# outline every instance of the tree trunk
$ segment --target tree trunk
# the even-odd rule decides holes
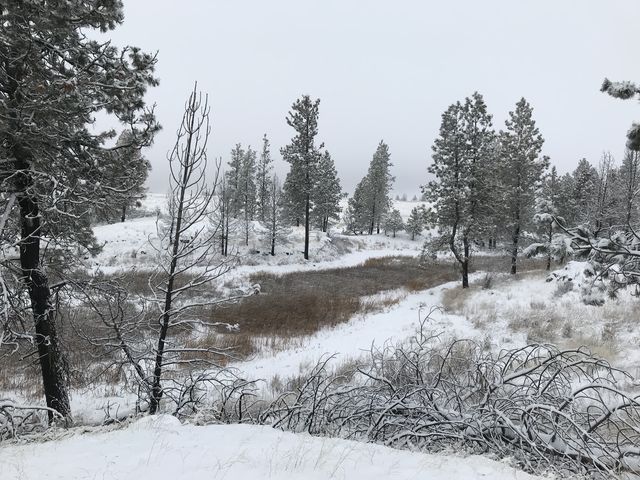
[[[275,250],[277,227],[277,216],[276,207],[274,204],[274,210],[272,219],[271,244],[271,256],[275,256]],[[275,191],[274,194],[275,196]]]
[[[469,288],[469,281],[468,277],[469,273],[469,243],[467,237],[463,238],[464,252],[464,258],[461,264],[462,276],[462,288]]]
[[[310,196],[307,192],[305,206],[305,234],[304,255],[304,259],[307,260],[309,259],[309,247],[310,225]]]
[[[369,228],[369,235],[372,235],[374,230],[375,224],[375,200],[374,203],[372,214],[371,222]]]
[[[551,264],[551,245],[553,234],[553,223],[550,223],[549,227],[548,238],[548,250],[546,266],[546,270],[550,272]]]
[[[122,206],[121,215],[121,222],[125,222],[126,218],[126,214],[127,206],[125,205]]]
[[[21,229],[20,254],[21,267],[24,281],[29,294],[35,323],[36,341],[41,369],[44,390],[47,406],[56,411],[64,418],[68,425],[72,422],[70,405],[65,372],[66,362],[60,347],[55,321],[55,313],[50,300],[51,293],[48,283],[48,278],[41,268],[40,261],[40,217],[37,201],[25,194],[19,201]],[[49,411],[49,421],[53,420],[53,414]]]
[[[518,245],[519,241],[520,227],[518,223],[515,228],[512,238],[511,266],[510,274],[515,275],[517,272],[517,265]]]

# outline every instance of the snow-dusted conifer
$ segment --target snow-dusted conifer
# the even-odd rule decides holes
[[[242,183],[243,163],[245,159],[245,151],[239,142],[232,150],[228,164],[228,169],[226,173],[226,188],[227,188],[230,201],[230,213],[231,217],[236,218],[240,217],[242,202]]]
[[[358,184],[355,189],[353,196],[348,201],[348,207],[344,214],[344,218],[347,230],[355,234],[361,234],[368,230],[370,226],[370,210],[368,207],[368,192],[370,187],[368,186],[369,177],[365,176]]]
[[[410,215],[406,222],[405,229],[411,236],[411,240],[414,240],[416,236],[420,236],[424,228],[425,213],[423,207],[413,207],[410,213]]]
[[[268,187],[269,195],[267,202],[267,208],[265,214],[265,219],[261,222],[267,233],[265,237],[271,256],[275,256],[276,252],[276,246],[289,233],[289,229],[283,217],[282,210],[282,190],[279,179],[274,175]]]
[[[116,166],[114,173],[119,176],[113,180],[119,185],[123,193],[121,202],[119,206],[120,214],[120,221],[123,222],[126,220],[127,209],[136,205],[145,197],[146,190],[144,186],[146,181],[151,167],[149,162],[141,153],[140,146],[136,144],[133,133],[129,130],[124,130],[119,137],[116,146],[114,163]]]
[[[330,220],[339,220],[341,211],[340,202],[343,197],[342,190],[334,162],[329,153],[325,151],[320,158],[317,166],[316,175],[316,180],[313,192],[313,214],[316,224],[323,232],[327,232]]]
[[[574,225],[592,225],[595,218],[598,187],[598,171],[584,158],[579,161],[578,165],[572,174],[573,176],[573,191],[571,200],[571,205],[573,209],[572,218]]]
[[[386,232],[391,232],[393,237],[395,238],[397,232],[403,230],[405,227],[402,217],[399,210],[393,209],[385,214],[383,221],[383,227]]]
[[[242,159],[241,166],[239,191],[240,207],[242,215],[245,239],[245,245],[248,246],[249,242],[249,235],[251,228],[251,222],[254,218],[256,207],[256,152],[249,145]]]
[[[558,222],[564,226],[564,219],[558,216],[558,205],[559,183],[556,167],[554,165],[549,173],[544,176],[536,193],[535,202],[535,213],[533,217],[533,222],[539,232],[537,241],[533,243],[523,250],[523,255],[527,257],[543,254],[546,256],[546,271],[550,270],[552,258],[558,257],[554,252],[554,246],[560,243],[554,241],[554,228]]]
[[[499,132],[500,143],[502,179],[502,193],[504,205],[507,210],[507,225],[511,239],[511,273],[515,274],[517,270],[517,261],[521,236],[523,231],[531,221],[535,204],[535,192],[549,163],[547,158],[539,155],[544,141],[532,117],[533,109],[523,97],[516,105],[515,111],[509,112],[509,117],[506,121],[506,130]]]
[[[358,208],[357,215],[362,221],[367,221],[366,229],[370,235],[375,231],[379,233],[383,216],[388,210],[391,204],[390,193],[394,178],[390,173],[391,164],[390,159],[389,147],[381,140],[371,161],[366,175],[359,184],[360,191],[359,194]]]
[[[315,185],[317,165],[321,156],[315,144],[315,138],[318,132],[319,99],[314,100],[308,95],[304,95],[299,99],[295,101],[286,118],[287,124],[295,130],[295,135],[291,140],[290,144],[281,149],[282,158],[289,163],[291,167],[284,184],[285,193],[289,214],[294,213],[298,221],[301,219],[297,215],[303,215],[305,229],[304,248],[304,258],[309,259],[310,220],[312,204],[312,193]]]
[[[265,221],[267,210],[270,208],[269,203],[271,195],[269,189],[272,184],[271,173],[273,166],[273,160],[270,151],[270,144],[266,134],[264,134],[262,142],[262,149],[258,160],[257,173],[257,205],[259,216],[259,220]]]
[[[617,185],[617,196],[619,200],[620,222],[625,225],[629,225],[638,221],[639,217],[638,193],[640,192],[640,155],[638,151],[627,150],[620,168]]]
[[[119,193],[110,183],[107,164],[114,160],[105,142],[116,135],[114,130],[96,131],[92,120],[102,112],[131,129],[137,147],[148,144],[159,127],[152,112],[145,107],[144,98],[147,88],[158,84],[153,75],[156,58],[134,47],[120,49],[111,42],[96,41],[94,31],[110,32],[123,21],[122,1],[101,2],[77,0],[72,2],[3,2],[0,11],[0,155],[2,161],[2,193],[19,240],[20,275],[31,304],[35,333],[33,339],[40,365],[47,407],[69,421],[71,417],[64,357],[56,330],[56,313],[43,257],[49,252],[61,253],[55,245],[80,245],[93,250],[95,243],[90,223],[94,205],[108,201],[117,204]],[[45,231],[49,248],[40,248]]]
[[[390,193],[394,179],[390,172],[391,162],[389,148],[387,144],[381,140],[374,154],[367,173],[368,181],[367,203],[370,210],[370,219],[369,234],[372,234],[375,228],[376,233],[380,233],[380,226],[382,217],[388,210],[391,204]]]
[[[439,136],[434,142],[432,159],[433,163],[429,167],[429,172],[435,175],[435,179],[422,188],[434,210],[433,220],[440,233],[440,240],[434,243],[440,245],[447,245],[460,265],[463,288],[469,287],[468,274],[472,243],[480,237],[485,226],[483,222],[489,217],[488,212],[492,193],[487,178],[492,173],[487,167],[492,161],[494,138],[491,121],[482,96],[477,92],[463,104],[459,102],[452,105],[443,113]]]
[[[629,99],[635,97],[640,97],[640,86],[634,83],[628,81],[616,82],[611,82],[606,77],[600,90],[616,98],[625,99]],[[640,123],[634,122],[627,133],[627,149],[634,151],[640,151]]]

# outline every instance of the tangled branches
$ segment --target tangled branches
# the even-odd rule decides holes
[[[487,353],[473,342],[465,340],[439,345],[436,338],[420,331],[410,343],[372,351],[369,364],[356,370],[352,376],[330,374],[326,359],[293,391],[282,395],[259,415],[258,421],[276,427],[319,435],[337,436],[379,443],[398,448],[428,451],[462,447],[471,452],[492,454],[516,459],[519,466],[533,472],[554,471],[562,474],[581,473],[607,479],[626,471],[640,473],[640,405],[638,399],[617,387],[627,375],[580,349],[561,351],[549,345],[532,345],[495,354]]]

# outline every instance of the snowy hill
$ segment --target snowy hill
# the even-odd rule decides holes
[[[243,425],[224,425],[202,426],[182,425],[172,416],[145,417],[122,429],[109,431],[71,435],[54,442],[7,446],[0,449],[0,477],[4,480],[37,480],[45,470],[49,480],[95,479],[130,480],[150,479],[159,480],[201,480],[224,479],[249,480],[322,480],[327,479],[372,480],[404,480],[414,478],[434,480],[450,480],[454,479],[531,480],[537,478],[518,471],[508,465],[479,456],[461,457],[415,453],[375,445],[337,439],[312,437],[306,434],[292,434],[266,427]]]

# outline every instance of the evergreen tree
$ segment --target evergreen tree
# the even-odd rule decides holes
[[[394,238],[396,237],[396,232],[404,229],[405,227],[402,217],[399,210],[394,209],[386,213],[382,223],[386,233],[387,232],[391,231]]]
[[[359,185],[361,189],[360,201],[358,203],[358,208],[362,209],[357,212],[357,216],[362,219],[366,218],[367,225],[366,229],[369,234],[373,234],[374,230],[379,233],[382,218],[389,208],[391,204],[390,192],[394,179],[390,174],[390,155],[388,146],[382,140],[378,146],[369,165],[368,172]]]
[[[369,177],[365,176],[357,185],[353,195],[348,201],[348,207],[345,213],[345,223],[348,230],[355,234],[361,234],[369,229],[370,225],[370,210],[368,207],[368,193],[370,189],[369,184]]]
[[[523,251],[523,254],[528,257],[541,254],[546,254],[546,270],[549,271],[551,267],[551,261],[554,256],[554,228],[557,222],[564,224],[564,220],[558,215],[559,181],[556,168],[554,165],[548,174],[545,175],[536,193],[535,204],[535,213],[533,217],[533,221],[539,232],[538,241],[533,243]]]
[[[72,0],[63,2],[40,1],[3,2],[0,8],[0,151],[0,186],[8,202],[6,211],[15,216],[23,283],[30,299],[35,328],[34,340],[37,347],[47,406],[70,421],[71,416],[63,356],[56,330],[56,311],[51,296],[45,259],[45,250],[41,248],[41,238],[46,234],[51,252],[56,251],[55,245],[80,245],[90,248],[95,243],[89,223],[93,205],[106,202],[118,204],[124,196],[117,188],[112,188],[108,165],[114,158],[105,146],[105,141],[115,136],[115,131],[95,132],[92,119],[100,112],[105,112],[131,129],[137,147],[148,144],[158,127],[152,111],[146,110],[143,98],[148,87],[158,84],[153,75],[155,57],[130,46],[121,50],[109,42],[93,41],[92,29],[108,32],[124,21],[121,1]]]
[[[266,134],[264,134],[263,139],[262,150],[258,161],[257,174],[257,183],[258,189],[257,196],[257,200],[259,212],[259,219],[264,222],[266,218],[267,211],[270,207],[269,202],[271,198],[271,193],[269,189],[272,184],[271,175],[273,161],[271,157],[269,141]]]
[[[136,143],[133,133],[129,130],[124,130],[119,137],[116,144],[115,157],[113,163],[115,165],[113,178],[120,186],[120,188],[123,192],[123,197],[120,206],[120,221],[125,222],[128,208],[141,204],[140,201],[145,197],[145,189],[144,185],[147,179],[151,166],[148,160],[142,156],[140,148]]]
[[[242,159],[240,175],[240,182],[238,194],[244,225],[245,241],[247,247],[249,243],[249,237],[251,222],[254,218],[256,207],[256,153],[249,145]]]
[[[559,178],[558,195],[559,199],[558,214],[563,217],[567,225],[571,226],[575,225],[576,209],[574,202],[575,179],[571,173],[567,173],[560,177]]]
[[[628,81],[618,82],[611,82],[606,77],[600,90],[614,97],[626,100],[635,97],[640,97],[640,86]],[[631,127],[627,133],[627,148],[632,151],[640,151],[640,123],[633,122]]]
[[[437,244],[447,244],[460,266],[463,289],[468,287],[469,263],[472,243],[487,229],[483,221],[488,218],[491,191],[487,177],[491,174],[487,167],[492,160],[494,133],[492,129],[491,117],[488,113],[482,96],[476,92],[462,104],[458,102],[452,105],[443,113],[439,136],[434,142],[432,160],[429,170],[436,178],[422,189],[435,209],[434,221],[442,238]]]
[[[544,141],[538,130],[532,117],[532,108],[523,97],[516,105],[515,110],[509,113],[509,119],[505,122],[507,130],[500,132],[501,162],[503,177],[503,194],[504,204],[508,211],[508,221],[507,225],[510,231],[511,243],[511,273],[515,274],[517,270],[518,249],[522,233],[532,218],[535,204],[535,191],[549,163],[547,157],[540,157],[540,152]]]
[[[618,189],[619,207],[622,214],[621,223],[627,226],[638,221],[639,215],[637,196],[640,189],[640,156],[638,151],[627,150],[620,168],[620,173],[618,183]]]
[[[286,175],[283,187],[282,198],[283,215],[290,225],[294,225],[298,227],[303,223],[305,212],[305,202],[301,192],[296,183],[294,176],[290,175]]]
[[[382,217],[387,211],[391,204],[390,193],[394,178],[390,173],[391,164],[390,159],[389,147],[381,140],[371,161],[367,175],[368,181],[367,203],[370,210],[370,217],[369,234],[372,234],[375,228],[376,233],[380,233],[380,225]]]
[[[291,167],[284,185],[289,208],[295,208],[296,215],[300,210],[304,212],[305,235],[304,242],[304,259],[309,259],[310,220],[312,204],[312,194],[315,184],[317,166],[321,156],[314,142],[318,132],[319,100],[312,100],[309,95],[305,95],[295,101],[287,117],[287,124],[293,128],[296,132],[289,145],[285,146],[281,151],[284,160],[288,162]]]
[[[269,194],[265,219],[262,223],[267,232],[266,237],[271,256],[275,256],[276,246],[289,232],[283,219],[282,210],[282,190],[278,178],[274,175],[268,188]]]
[[[234,218],[238,218],[241,212],[243,200],[242,189],[242,183],[243,165],[246,153],[239,142],[232,150],[230,160],[228,163],[228,170],[226,174],[226,186],[230,200],[230,215]]]
[[[328,232],[329,220],[339,220],[341,211],[340,202],[343,197],[342,189],[340,183],[334,163],[329,153],[326,150],[322,155],[318,163],[316,175],[317,177],[313,192],[313,214],[316,225],[324,232]]]
[[[583,158],[579,162],[573,173],[573,191],[571,204],[574,209],[573,214],[573,218],[574,224],[588,225],[593,226],[596,214],[596,209],[598,190],[598,172],[587,160]]]
[[[419,207],[414,207],[411,211],[409,217],[406,222],[405,229],[411,236],[411,240],[414,240],[416,236],[420,236],[424,227],[424,223],[425,213],[423,208]]]

